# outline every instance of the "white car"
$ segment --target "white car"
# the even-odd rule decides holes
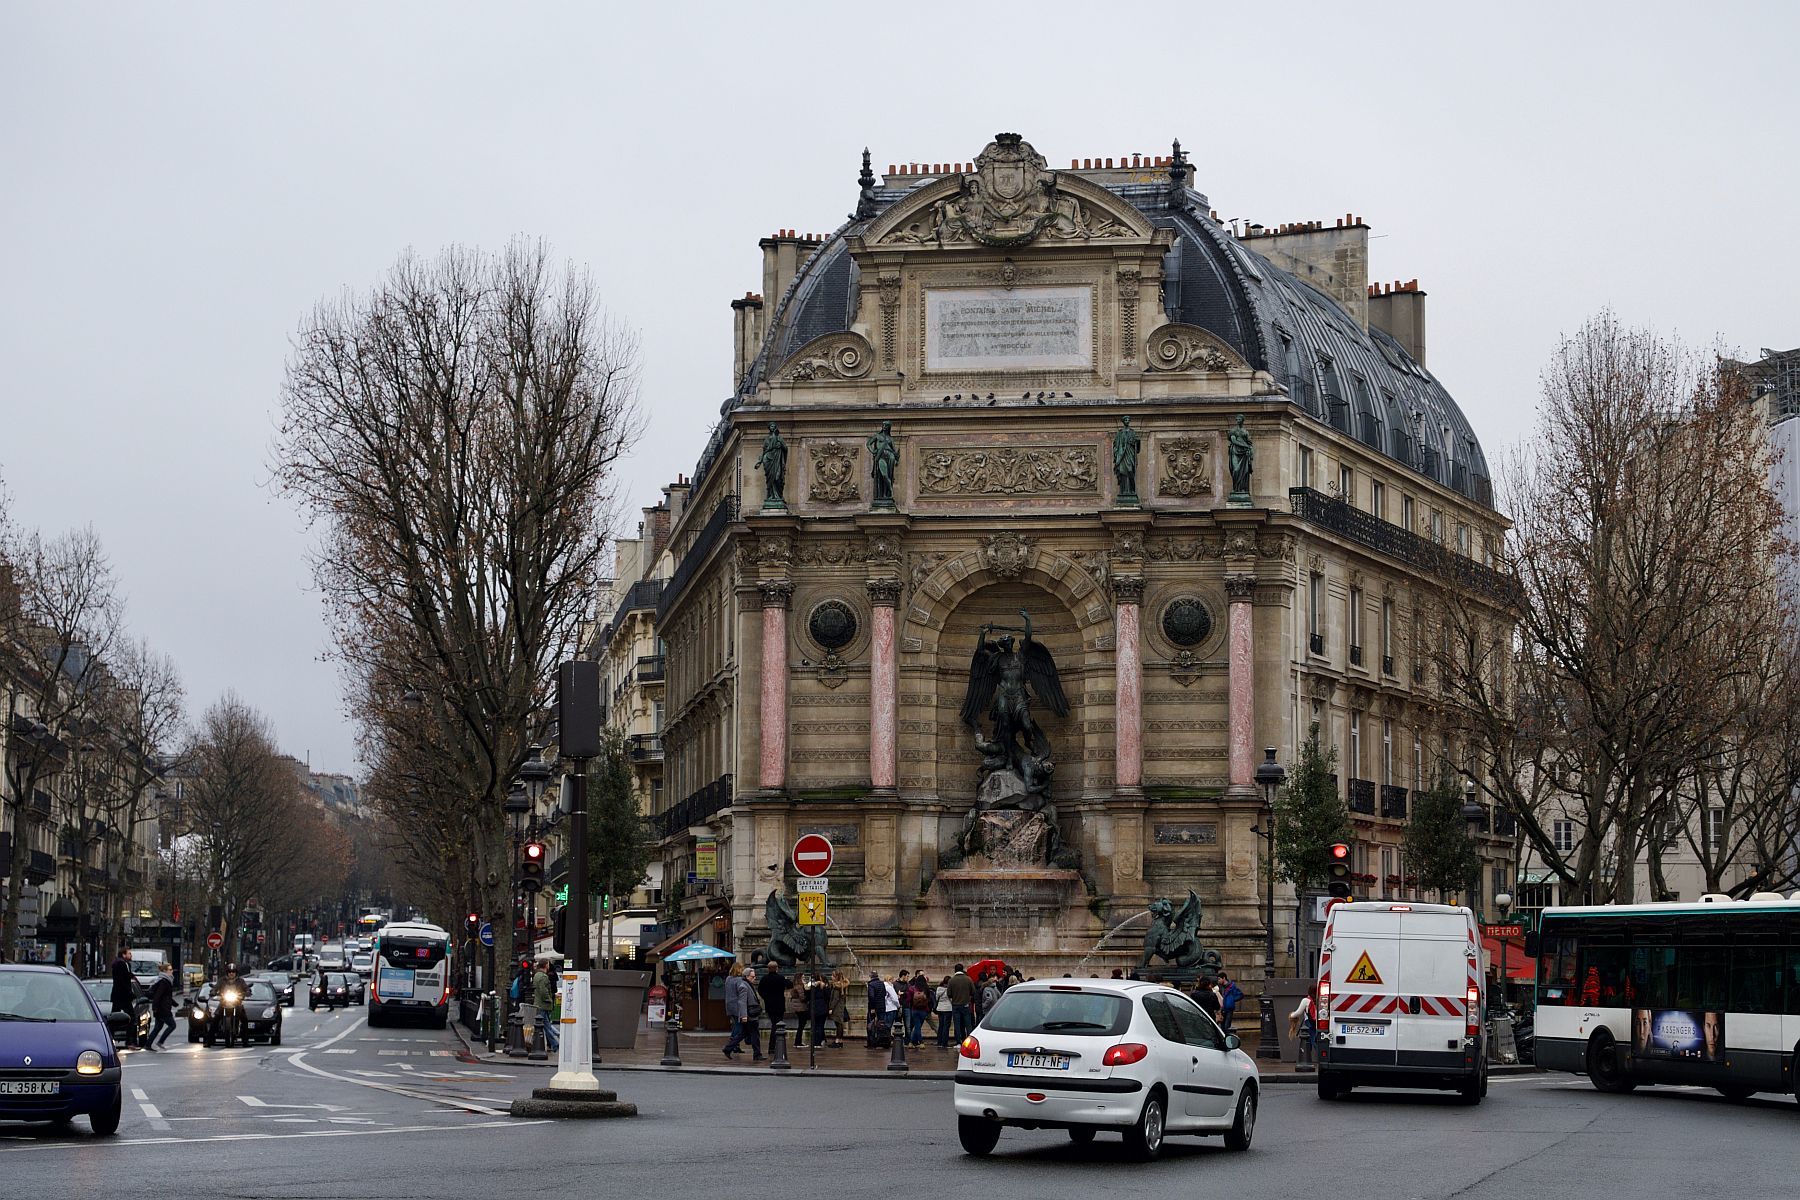
[[[372,953],[358,952],[350,955],[350,965],[352,970],[366,981],[372,977],[374,966],[374,957]]]
[[[1085,1144],[1101,1130],[1119,1132],[1136,1157],[1154,1159],[1168,1134],[1223,1136],[1229,1149],[1247,1150],[1253,1137],[1261,1081],[1254,1061],[1187,996],[1157,983],[1099,979],[1064,979],[1020,984],[1008,990],[962,1043],[953,1094],[963,1150],[980,1157],[994,1150],[1003,1127],[1067,1129],[1071,1140]]]

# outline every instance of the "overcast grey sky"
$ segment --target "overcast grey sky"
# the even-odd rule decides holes
[[[91,523],[110,550],[129,597],[132,628],[180,661],[195,712],[232,687],[273,718],[285,748],[327,770],[355,766],[298,513],[263,486],[288,335],[317,298],[374,282],[401,251],[536,236],[593,272],[610,308],[642,333],[649,431],[619,481],[628,511],[693,462],[730,382],[730,298],[761,287],[757,239],[780,227],[829,232],[853,206],[860,148],[888,162],[970,160],[996,130],[1018,130],[1057,167],[1074,157],[1163,152],[1179,136],[1219,214],[1271,224],[1359,213],[1373,226],[1372,276],[1419,280],[1429,294],[1429,364],[1467,411],[1491,458],[1528,431],[1538,371],[1558,337],[1607,304],[1628,322],[1749,350],[1800,345],[1796,43],[1800,5],[1785,3],[1462,5],[959,4],[955,5],[37,4],[0,0],[0,465],[18,523],[54,531]]]

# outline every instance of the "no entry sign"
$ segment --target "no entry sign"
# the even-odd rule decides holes
[[[223,944],[223,936],[220,932],[215,930],[208,933],[206,940],[206,945],[211,949],[219,949]]]
[[[793,865],[799,874],[806,877],[817,877],[825,875],[831,867],[834,856],[833,846],[829,839],[819,834],[807,834],[798,839],[793,848],[792,857]]]

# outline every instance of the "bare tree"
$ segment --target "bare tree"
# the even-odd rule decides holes
[[[463,863],[443,861],[452,847],[467,847],[482,912],[506,914],[513,886],[501,801],[543,723],[556,662],[574,653],[600,571],[613,463],[637,432],[635,340],[600,316],[589,280],[577,272],[553,270],[542,246],[517,242],[497,257],[452,249],[429,263],[406,255],[370,295],[320,305],[304,325],[289,363],[275,475],[323,527],[314,570],[332,612],[335,640],[370,763],[382,781],[373,793],[399,832],[429,862],[460,873]],[[510,956],[511,920],[497,920],[501,955]]]

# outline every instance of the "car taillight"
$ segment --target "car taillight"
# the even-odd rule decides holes
[[[1104,1066],[1122,1066],[1136,1063],[1144,1059],[1148,1053],[1147,1045],[1139,1043],[1121,1043],[1108,1048],[1104,1053],[1102,1062]]]
[[[1478,1037],[1480,1033],[1480,993],[1477,987],[1472,986],[1467,989],[1466,998],[1467,1003],[1466,1020],[1466,1037]]]
[[[978,1040],[972,1033],[962,1041],[959,1047],[959,1056],[970,1059],[978,1059],[981,1052]]]
[[[1315,1015],[1317,1028],[1322,1031],[1327,1030],[1329,1025],[1331,986],[1327,980],[1321,980],[1318,986],[1318,995],[1315,1004]]]

